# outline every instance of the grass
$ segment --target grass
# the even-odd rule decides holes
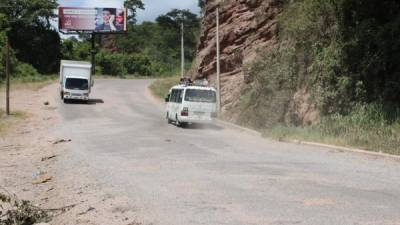
[[[345,116],[335,115],[323,118],[319,124],[307,127],[296,127],[281,125],[274,126],[270,129],[265,129],[263,134],[281,140],[297,140],[315,142],[350,147],[360,148],[366,150],[391,154],[400,155],[400,120],[396,112],[393,120],[387,117],[380,108],[373,105],[367,106],[359,107],[349,115]]]
[[[27,89],[36,91],[50,84],[54,83],[58,79],[58,75],[49,75],[45,76],[33,76],[23,77],[12,79],[11,78],[10,84],[10,88],[13,90]],[[0,91],[4,92],[5,90],[5,83],[0,83]]]
[[[10,116],[6,116],[5,110],[1,109],[0,110],[0,135],[3,134],[13,127],[15,124],[21,120],[28,118],[29,115],[25,112],[19,111],[13,111]]]
[[[318,126],[305,128],[282,126],[276,126],[271,129],[265,130],[263,135],[279,140],[288,141],[295,140],[315,142],[340,146],[353,147],[371,151],[388,153],[389,154],[400,155],[400,142],[399,138],[400,130],[400,126],[394,127],[390,127],[385,131],[378,129],[373,129],[369,130],[365,129],[351,129],[343,127],[335,127],[339,130],[347,130],[347,132],[339,133],[334,132],[326,133],[320,128]]]
[[[180,77],[176,76],[174,77],[166,78],[157,80],[150,85],[150,89],[154,95],[162,99],[166,97],[171,87],[178,84],[180,79]]]

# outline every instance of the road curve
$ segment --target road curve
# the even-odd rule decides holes
[[[150,80],[96,80],[92,95],[91,104],[58,104],[62,123],[53,130],[57,135],[68,137],[73,140],[68,147],[69,158],[59,163],[60,171],[75,169],[79,171],[78,165],[84,163],[85,169],[96,187],[110,195],[127,197],[137,216],[138,221],[144,224],[163,225],[220,225],[275,224],[336,225],[341,224],[400,225],[400,162],[390,159],[307,146],[277,142],[257,137],[242,131],[216,125],[200,126],[183,129],[167,124],[162,106],[158,105],[149,95],[147,90]]]

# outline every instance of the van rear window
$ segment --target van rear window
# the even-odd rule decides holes
[[[187,89],[185,95],[185,101],[192,102],[198,102],[211,103],[215,103],[216,101],[216,92],[211,90],[207,90],[191,89]]]

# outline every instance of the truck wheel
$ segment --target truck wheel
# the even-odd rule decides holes
[[[68,99],[63,98],[65,99],[63,99],[64,104],[67,104],[68,103]]]

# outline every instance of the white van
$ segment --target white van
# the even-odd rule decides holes
[[[216,105],[216,90],[210,87],[198,86],[177,85],[171,88],[168,95],[165,100],[167,104],[166,109],[166,117],[169,124],[174,121],[177,126],[185,126],[189,124],[196,123],[202,123],[211,122],[214,115],[215,115],[217,106]]]

